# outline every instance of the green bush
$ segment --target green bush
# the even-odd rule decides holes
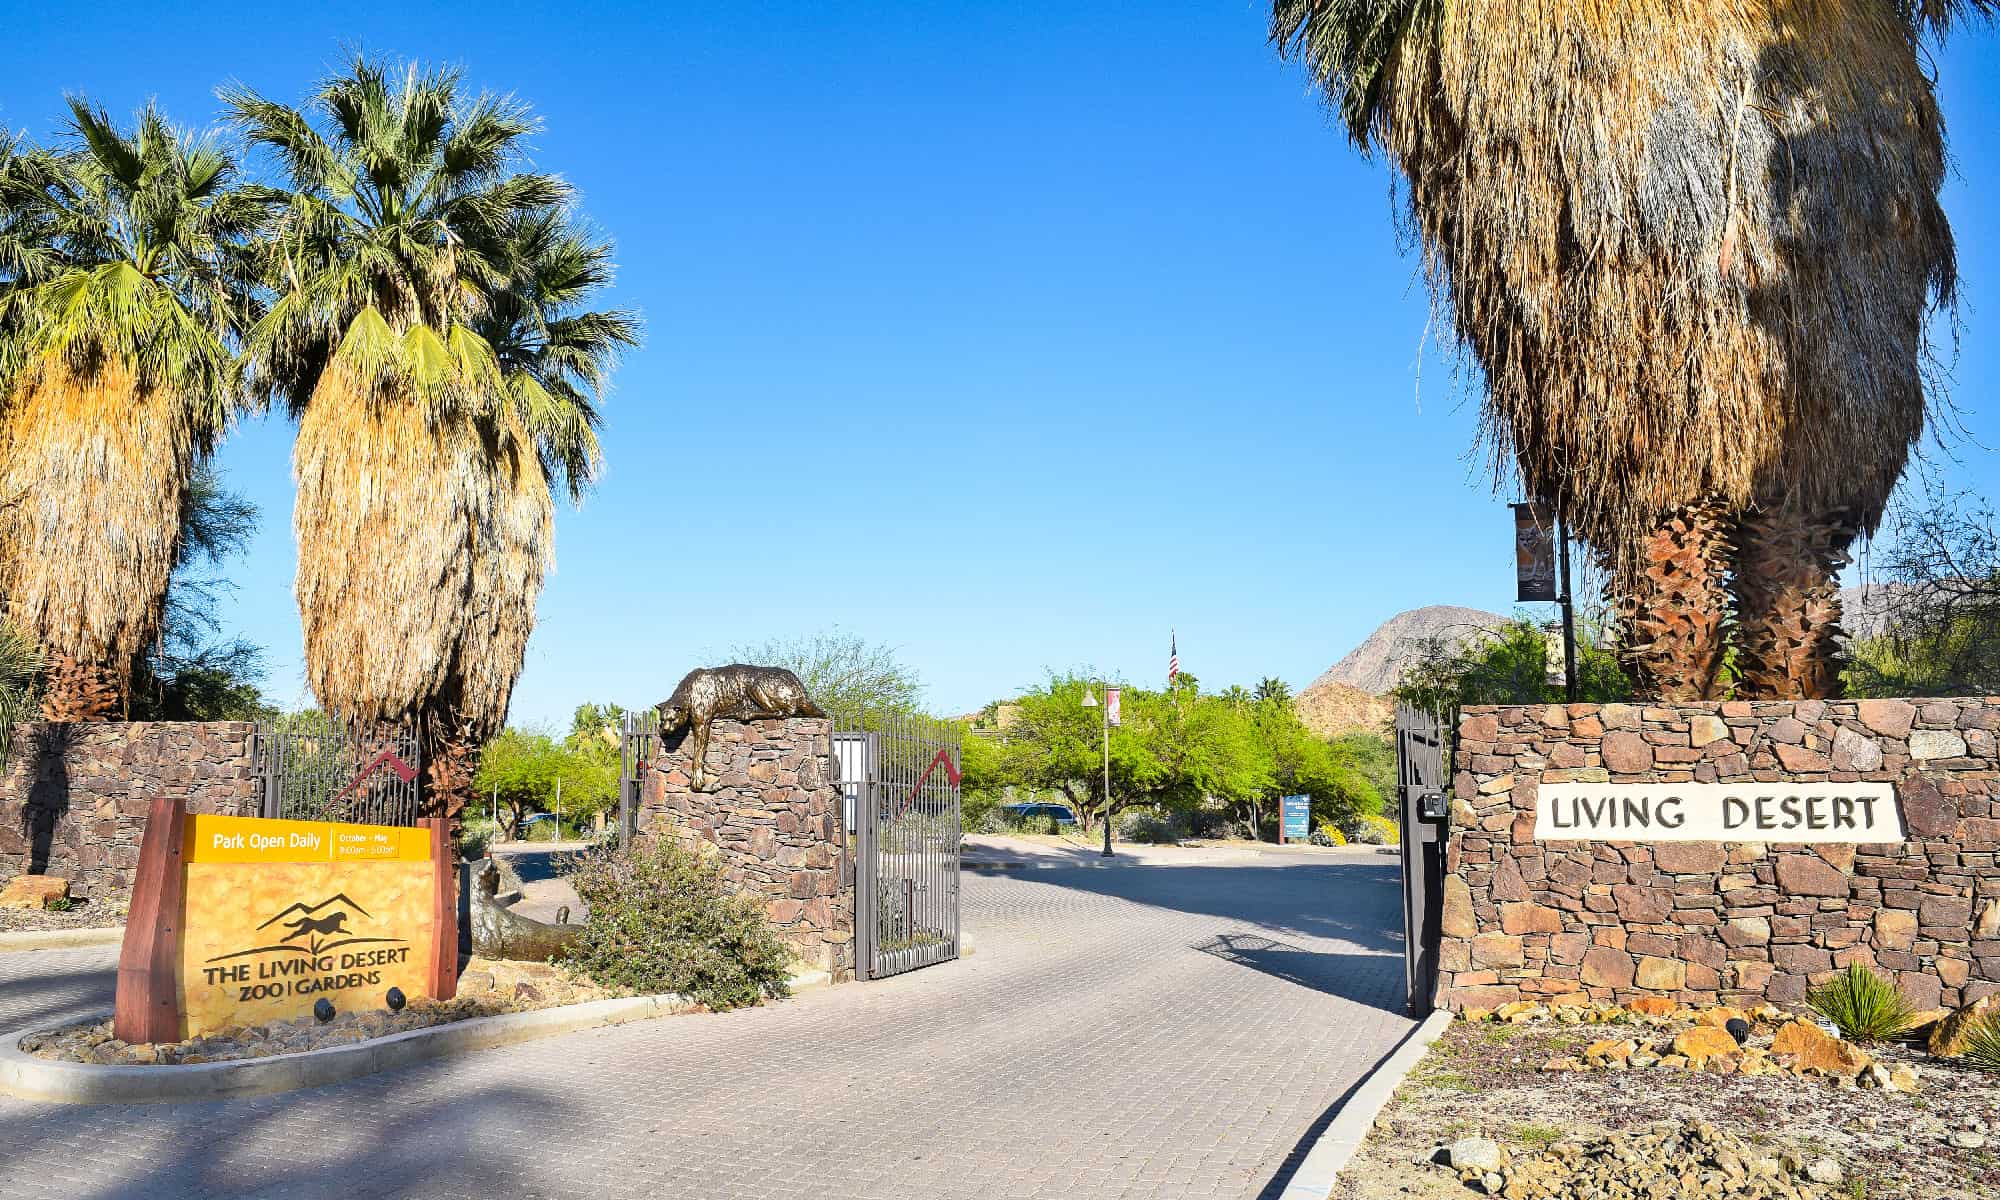
[[[756,1004],[763,998],[785,996],[791,954],[766,922],[762,906],[755,899],[731,892],[718,865],[670,838],[649,838],[628,849],[595,849],[577,855],[568,878],[589,911],[581,932],[564,953],[564,959],[600,985],[629,988],[642,993],[679,993],[717,1010]]]
[[[1915,1015],[1912,1005],[1889,980],[1858,962],[1850,965],[1844,972],[1809,992],[1806,1001],[1812,1009],[1837,1026],[1845,1039],[1859,1043],[1883,1041],[1896,1037],[1912,1025]]]
[[[1346,831],[1348,841],[1355,844],[1370,845],[1393,845],[1399,841],[1400,832],[1397,822],[1389,818],[1372,814],[1362,814],[1354,817]]]
[[[1968,1030],[1963,1055],[1963,1060],[1974,1066],[1990,1071],[2000,1072],[2000,1009],[1986,1014]]]
[[[1177,845],[1184,833],[1174,818],[1156,812],[1140,810],[1121,814],[1117,828],[1117,834],[1120,840],[1136,843]]]
[[[461,858],[466,861],[478,861],[486,856],[496,830],[489,824],[475,825],[468,824],[461,830],[459,838],[459,850]]]

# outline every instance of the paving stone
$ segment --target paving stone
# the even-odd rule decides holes
[[[965,921],[977,953],[958,962],[734,1013],[670,1018],[566,1035],[286,1095],[176,1106],[46,1106],[0,1098],[0,1148],[9,1200],[142,1197],[152,1200],[246,1195],[324,1200],[538,1198],[744,1200],[963,1198],[1253,1197],[1279,1194],[1324,1114],[1403,1037],[1399,880],[1391,859],[1352,865],[1076,868],[964,875]],[[116,951],[0,953],[0,1028],[18,1028],[109,1003]]]

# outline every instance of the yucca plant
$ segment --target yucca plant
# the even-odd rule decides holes
[[[522,662],[542,573],[553,551],[552,486],[583,487],[597,470],[594,398],[620,337],[576,309],[609,267],[537,278],[537,252],[523,244],[523,231],[564,221],[572,191],[557,177],[525,169],[525,140],[538,126],[526,107],[509,97],[465,94],[459,73],[356,58],[296,109],[237,86],[222,93],[241,130],[277,158],[291,191],[264,263],[274,300],[246,340],[254,379],[297,417],[295,529],[300,553],[297,581],[309,680],[325,709],[355,723],[421,721],[435,762],[451,758],[441,740],[475,747],[500,727]]]
[[[1675,700],[1714,697],[1722,688],[1722,649],[1733,608],[1741,695],[1770,698],[1824,694],[1836,684],[1834,572],[1856,532],[1873,528],[1927,418],[1922,364],[1926,310],[1954,296],[1954,243],[1937,195],[1945,172],[1942,120],[1919,44],[1961,15],[1990,13],[1993,0],[1825,0],[1780,6],[1686,3],[1526,4],[1505,0],[1273,0],[1271,37],[1283,53],[1305,61],[1358,148],[1384,151],[1398,170],[1435,296],[1479,370],[1494,456],[1604,556],[1619,596],[1627,664],[1644,691]]]
[[[1811,990],[1806,998],[1809,1007],[1835,1025],[1845,1039],[1859,1044],[1893,1039],[1908,1030],[1915,1020],[1915,1009],[1893,983],[1859,962],[1851,964],[1840,974]]]
[[[1990,1071],[2000,1072],[2000,1011],[1988,1013],[1967,1031],[1963,1060],[1971,1065]]]
[[[243,403],[232,342],[252,311],[254,279],[246,250],[269,216],[269,194],[237,181],[236,163],[214,137],[185,134],[149,106],[127,131],[82,98],[72,98],[68,133],[56,150],[21,155],[0,170],[0,194],[9,215],[0,219],[0,335],[5,404],[0,423],[0,584],[12,621],[66,668],[51,679],[46,704],[63,719],[106,716],[128,685],[133,667],[156,637],[179,540],[182,497],[197,458],[209,453]]]

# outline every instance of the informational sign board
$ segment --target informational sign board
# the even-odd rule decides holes
[[[1538,789],[1535,835],[1537,841],[1600,840],[1638,842],[1687,841],[1897,843],[1906,838],[1891,782],[1607,783],[1542,783]]]
[[[115,1033],[127,1042],[181,1040],[227,1026],[258,1024],[308,1015],[323,998],[339,1012],[385,1008],[392,987],[407,997],[451,998],[455,991],[457,952],[455,883],[444,825],[433,821],[414,828],[180,813],[174,801],[155,803],[146,834],[120,966]]]
[[[1517,602],[1554,601],[1558,599],[1556,540],[1553,517],[1538,504],[1524,503],[1513,505],[1517,575]]]
[[[1310,795],[1288,795],[1281,798],[1280,829],[1280,843],[1304,842],[1310,839]]]

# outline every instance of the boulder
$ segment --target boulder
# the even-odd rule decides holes
[[[67,900],[69,893],[69,881],[62,877],[23,874],[15,877],[0,892],[0,908],[46,909],[52,901]]]
[[[1736,1052],[1738,1047],[1734,1038],[1724,1029],[1698,1025],[1677,1036],[1673,1044],[1674,1052],[1687,1058],[1692,1065],[1698,1067],[1709,1059]]]
[[[1627,1006],[1632,1012],[1651,1017],[1670,1017],[1679,1011],[1679,1005],[1669,998],[1657,996],[1643,996],[1634,1000]]]
[[[2000,1012],[2000,992],[1981,998],[1960,1008],[1938,1022],[1931,1030],[1926,1047],[1932,1055],[1942,1057],[1955,1057],[1963,1053],[1972,1029],[1991,1014]]]

